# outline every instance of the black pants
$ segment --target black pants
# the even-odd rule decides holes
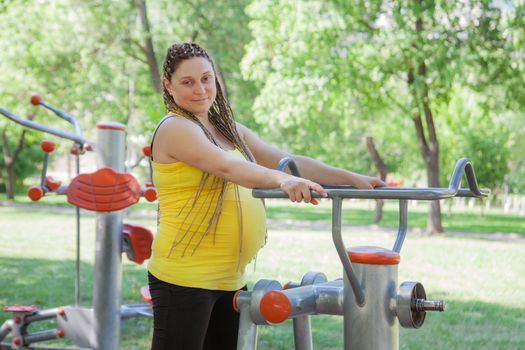
[[[239,314],[233,310],[232,304],[235,291],[229,291],[211,290],[174,285],[160,280],[148,272],[149,286],[153,304],[154,328],[152,344],[152,350],[199,350],[203,349],[236,350],[239,324]]]

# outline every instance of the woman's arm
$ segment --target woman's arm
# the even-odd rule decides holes
[[[326,191],[318,184],[312,181],[297,177],[237,158],[212,144],[206,137],[200,127],[193,122],[183,118],[171,118],[163,123],[159,129],[154,140],[153,155],[157,162],[167,163],[180,161],[214,175],[248,188],[281,188],[287,193],[292,201],[301,201],[317,203],[315,199],[311,197],[310,190],[314,190],[322,196],[326,196]]]
[[[328,165],[324,163],[306,156],[297,156],[288,154],[266,143],[262,140],[249,129],[241,124],[237,123],[238,129],[259,164],[272,169],[276,168],[280,160],[285,157],[292,157],[297,165],[299,169],[301,176],[312,181],[326,185],[350,185],[359,189],[371,189],[378,186],[385,186],[386,184],[378,178],[362,175]]]

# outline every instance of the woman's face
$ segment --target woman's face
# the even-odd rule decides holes
[[[200,57],[194,57],[182,61],[172,76],[171,82],[166,79],[163,82],[169,93],[173,96],[175,103],[181,107],[197,116],[207,116],[209,110],[216,97],[216,93],[215,76],[213,68],[211,64],[206,58]]]

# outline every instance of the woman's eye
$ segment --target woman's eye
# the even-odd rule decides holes
[[[183,81],[182,84],[185,85],[190,85],[191,83],[191,81]]]

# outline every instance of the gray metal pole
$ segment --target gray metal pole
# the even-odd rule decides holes
[[[93,347],[98,350],[114,350],[119,349],[121,289],[121,235],[123,214],[121,210],[107,213],[97,212],[94,279],[93,290],[94,321],[95,343]],[[125,143],[125,127],[118,123],[100,123],[96,125],[98,130],[97,141],[97,168],[108,167],[120,172],[124,171]]]
[[[240,310],[240,315],[239,330],[238,337],[237,350],[256,350],[257,346],[258,326],[252,321],[251,316],[250,306],[249,302],[243,304],[239,306]]]
[[[293,319],[294,338],[295,348],[297,350],[312,350],[313,348],[310,317],[309,315],[303,315]]]
[[[366,304],[362,307],[357,303],[348,279],[344,274],[344,300],[343,304],[344,316],[344,350],[399,350],[399,327],[396,317],[394,302],[396,297],[397,279],[397,271],[398,265],[376,265],[353,263],[354,270],[360,283],[366,284],[365,293]]]
[[[76,218],[76,252],[75,275],[75,306],[80,306],[81,297],[80,288],[81,288],[80,283],[80,238],[81,240],[80,233],[80,208],[77,206],[75,206]],[[80,173],[80,165],[79,154],[75,155],[76,165],[76,175],[78,176]]]

